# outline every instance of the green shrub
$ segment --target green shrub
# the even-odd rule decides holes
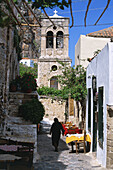
[[[48,86],[44,86],[42,87],[37,89],[38,94],[41,95],[52,95],[57,96],[61,94],[61,90],[58,90],[54,88],[46,87]]]
[[[37,124],[42,120],[45,113],[45,111],[44,107],[41,102],[37,99],[33,99],[30,101],[26,102],[26,103],[19,106],[19,115],[21,116],[26,120],[28,120],[35,124]]]
[[[52,97],[55,97],[56,96],[63,99],[68,99],[69,89],[64,89],[66,88],[59,90],[54,88],[46,87],[48,86],[44,86],[42,87],[37,89],[38,94],[41,95],[48,95]]]
[[[38,64],[34,63],[34,67],[28,67],[27,65],[20,63],[19,66],[19,73],[21,77],[26,73],[30,73],[28,72],[33,73],[31,74],[35,77],[33,78],[37,78],[38,77],[37,72],[37,65]]]

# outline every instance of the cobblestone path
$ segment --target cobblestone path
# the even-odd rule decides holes
[[[73,153],[71,153],[71,146],[67,145],[65,141],[66,136],[61,136],[61,138],[59,144],[58,152],[55,152],[53,147],[51,143],[51,137],[46,129],[45,131],[42,130],[38,135],[38,151],[39,157],[37,161],[34,165],[34,170],[105,170],[105,168],[102,168],[97,161],[92,155],[92,153],[87,153],[85,154],[81,152],[79,154]]]

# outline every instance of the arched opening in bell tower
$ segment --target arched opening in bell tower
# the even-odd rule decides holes
[[[48,31],[47,33],[46,40],[46,48],[53,48],[53,32],[52,31]]]
[[[58,31],[56,37],[56,48],[63,48],[64,43],[63,36],[63,32],[62,31]]]

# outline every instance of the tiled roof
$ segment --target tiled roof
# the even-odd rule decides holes
[[[113,38],[113,26],[106,28],[105,29],[94,32],[87,34],[87,36],[96,37],[110,38]]]

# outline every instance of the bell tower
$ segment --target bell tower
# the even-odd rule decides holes
[[[63,72],[59,69],[60,63],[59,65],[58,60],[68,63],[70,66],[71,64],[71,60],[68,55],[68,49],[69,31],[69,27],[68,29],[69,23],[69,18],[65,18],[61,16],[57,15],[57,11],[55,10],[53,16],[49,16],[51,20],[51,21],[47,18],[41,18],[41,22],[42,26],[41,31],[41,56],[39,57],[38,64],[38,86],[40,87],[45,86],[52,87],[58,89],[60,89],[60,86],[57,80],[57,75],[63,74],[61,73]],[[52,23],[53,21],[54,25]]]

